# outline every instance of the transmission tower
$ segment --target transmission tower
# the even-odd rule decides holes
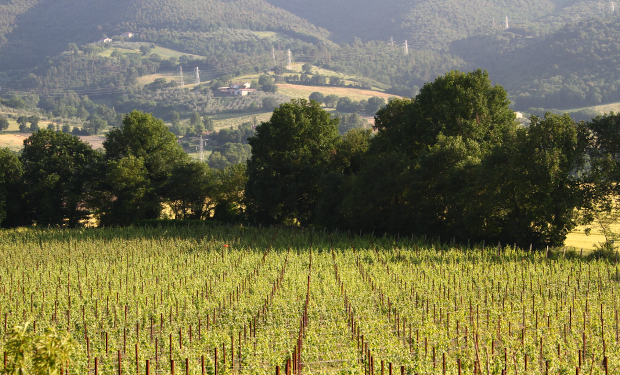
[[[183,87],[185,84],[184,85],[183,70],[181,65],[179,68],[179,83],[180,87]]]
[[[274,63],[276,62],[275,49],[276,48],[272,46],[272,56]]]
[[[391,46],[392,48],[394,45],[394,41],[393,37],[390,37],[390,39],[389,43]]]
[[[292,69],[292,55],[290,49],[288,49],[288,62],[287,69]]]
[[[406,40],[405,39],[404,47],[404,51],[405,55],[408,55],[409,51],[408,41]]]
[[[201,83],[200,80],[200,72],[198,67],[196,67],[194,73],[195,71],[195,78],[194,83],[195,85],[199,85]]]
[[[611,3],[611,12],[614,13],[615,11],[615,3],[613,0]]]
[[[203,162],[204,162],[204,147],[203,136],[201,132],[200,137],[199,151],[200,161]]]
[[[492,28],[495,28],[495,20],[493,16],[492,21]]]
[[[509,27],[509,20],[507,16],[506,15],[505,22],[505,29],[508,29]]]

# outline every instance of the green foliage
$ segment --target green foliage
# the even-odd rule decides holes
[[[162,120],[156,118],[151,115],[137,111],[133,111],[124,117],[122,127],[111,130],[108,134],[103,144],[106,152],[105,156],[107,160],[119,160],[127,156],[132,155],[137,158],[143,158],[145,167],[148,171],[150,179],[157,183],[163,181],[168,175],[175,164],[187,160],[187,156],[179,146],[176,138],[165,125]]]
[[[339,131],[342,136],[349,131],[353,129],[360,128],[366,128],[368,125],[368,121],[357,114],[356,113],[346,114],[335,113],[335,117],[339,119]]]
[[[320,104],[324,103],[325,97],[325,95],[319,92],[314,92],[310,94],[309,99],[309,100],[313,100]]]
[[[223,145],[227,143],[242,143],[247,144],[249,138],[256,134],[251,122],[240,124],[236,129],[231,128],[227,129],[225,128],[214,134],[213,138],[219,145]]]
[[[4,131],[8,129],[9,127],[9,122],[7,118],[3,116],[0,115],[0,131]]]
[[[98,189],[100,193],[94,204],[98,207],[102,222],[109,224],[120,224],[125,225],[133,222],[138,219],[155,219],[159,217],[162,208],[161,203],[165,196],[165,185],[175,167],[179,164],[187,161],[188,157],[178,144],[176,136],[170,132],[163,122],[149,114],[134,111],[124,117],[122,126],[109,132],[104,142],[105,158],[108,162],[106,174],[107,178]]]
[[[31,327],[30,321],[20,326],[14,326],[8,334],[8,338],[5,344],[5,352],[8,360],[6,366],[2,369],[2,374],[20,375],[24,374],[45,375],[61,375],[68,366],[70,362],[70,358],[74,350],[74,341],[67,333],[59,334],[55,329],[50,327],[46,328],[42,335],[37,335]]]
[[[358,108],[358,107],[357,103],[351,100],[350,98],[346,97],[341,97],[338,101],[336,106],[336,110],[339,112],[348,113],[353,113],[357,112]]]
[[[320,191],[318,184],[321,174],[326,172],[333,154],[339,141],[337,126],[337,120],[332,120],[329,114],[320,108],[318,103],[300,99],[282,105],[275,110],[270,121],[262,123],[256,130],[256,135],[249,140],[252,150],[252,157],[248,164],[248,184],[246,190],[248,201],[248,207],[255,220],[278,222],[297,221],[303,224],[312,222],[313,213]]]
[[[369,98],[366,105],[364,108],[365,113],[374,114],[380,109],[387,104],[384,98],[381,98],[374,96],[370,98]]]
[[[16,155],[7,148],[2,148],[0,151],[0,227],[11,226],[11,223],[19,223],[19,218],[15,217],[19,212],[18,208],[23,188],[21,185],[21,178],[23,171],[21,163]]]
[[[246,162],[251,156],[251,148],[248,144],[232,143],[225,143],[209,156],[208,163],[211,168],[218,169],[223,169],[228,166]]]
[[[95,205],[100,224],[107,226],[114,225],[130,225],[140,220],[158,218],[161,212],[160,198],[154,193],[154,187],[149,178],[149,172],[145,166],[144,158],[131,155],[108,162],[105,169],[105,179],[101,181],[99,187],[100,191],[90,205]]]
[[[53,56],[63,51],[69,43],[86,44],[101,38],[104,33],[111,36],[118,35],[127,30],[133,30],[136,35],[132,39],[154,42],[165,37],[154,38],[153,34],[175,33],[177,38],[185,32],[195,33],[234,29],[269,30],[283,30],[293,35],[314,40],[327,36],[327,32],[317,28],[307,22],[279,8],[274,7],[261,0],[251,0],[242,4],[231,2],[186,0],[180,1],[156,0],[145,3],[132,3],[118,4],[112,0],[92,1],[63,0],[50,6],[28,0],[19,0],[9,7],[8,14],[12,14],[6,21],[7,30],[27,30],[22,33],[1,32],[6,40],[0,49],[1,62],[4,67],[15,66],[19,63],[35,64],[46,56]],[[200,39],[203,49],[205,38],[185,38],[196,44]],[[3,20],[6,10],[3,6],[0,10]],[[44,18],[48,20],[44,26],[38,21]],[[74,47],[70,56],[78,56]],[[172,38],[168,37],[168,41],[172,44]],[[3,24],[0,20],[0,31]]]
[[[210,211],[215,207],[214,200],[216,185],[216,179],[214,171],[205,163],[193,161],[190,161],[176,165],[164,187],[164,193],[175,215],[175,219],[182,220],[195,220],[210,218]]]
[[[323,101],[327,107],[334,108],[335,108],[339,100],[339,96],[334,94],[330,94],[330,95],[325,96],[324,101]]]
[[[503,88],[491,85],[486,72],[476,71],[469,73],[451,72],[424,86],[415,99],[394,99],[377,113],[375,125],[379,133],[372,139],[366,163],[356,175],[342,209],[345,217],[355,229],[407,232],[438,236],[447,234],[460,239],[510,241],[526,246],[561,245],[567,234],[576,224],[575,210],[584,204],[584,181],[574,173],[584,167],[588,133],[568,117],[549,115],[543,119],[533,118],[530,128],[517,129]]]
[[[24,199],[27,207],[27,217],[38,225],[46,226],[50,225],[76,227],[89,213],[85,208],[85,202],[91,189],[92,174],[95,166],[98,162],[99,156],[91,147],[74,136],[49,130],[39,130],[24,141],[24,147],[20,157],[23,167],[23,181],[27,188]]]

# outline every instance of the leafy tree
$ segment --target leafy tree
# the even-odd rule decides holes
[[[256,130],[256,135],[249,140],[252,150],[252,157],[248,164],[248,183],[246,189],[246,196],[248,200],[248,209],[255,220],[269,222],[297,222],[304,224],[312,222],[315,208],[320,192],[318,184],[322,174],[328,171],[332,156],[340,140],[337,128],[337,120],[331,119],[329,114],[320,108],[318,103],[300,99],[279,106],[274,112],[270,121],[262,123]]]
[[[26,116],[19,116],[17,119],[17,124],[18,122],[20,132],[26,132],[29,130],[28,123],[28,117]]]
[[[147,55],[152,51],[152,47],[149,45],[140,45],[139,49],[142,54],[146,56]]]
[[[216,169],[223,169],[228,166],[241,163],[245,163],[251,156],[251,149],[249,145],[237,143],[225,143],[219,150],[211,153],[208,162],[210,167]]]
[[[319,92],[314,92],[310,94],[309,99],[312,100],[313,100],[320,104],[324,103],[325,97],[325,95]]]
[[[228,166],[230,165],[226,157],[222,155],[223,154],[218,151],[213,151],[209,156],[208,160],[207,161],[209,166],[213,169],[223,169]]]
[[[105,157],[108,162],[107,169],[113,172],[107,172],[112,177],[99,187],[100,195],[95,204],[99,206],[104,221],[110,224],[126,224],[130,218],[149,219],[157,219],[161,212],[161,203],[165,196],[164,186],[176,165],[188,161],[188,156],[177,143],[177,138],[172,134],[161,120],[155,118],[151,115],[137,111],[133,111],[124,117],[122,127],[111,130],[107,135],[103,145],[106,152]],[[114,200],[115,206],[111,208],[104,205],[106,200]],[[137,176],[135,182],[131,182],[133,175]]]
[[[100,185],[105,188],[99,192],[92,201],[97,208],[97,214],[102,225],[129,225],[141,219],[153,219],[159,217],[161,210],[160,201],[154,191],[154,187],[149,178],[149,174],[143,158],[131,154],[120,159],[109,161],[106,166],[103,180]]]
[[[375,113],[382,107],[386,104],[385,99],[373,96],[374,97],[369,98],[365,106],[364,105],[364,110],[366,113],[370,113],[374,114]]]
[[[262,103],[265,110],[272,110],[278,106],[278,100],[274,97],[273,97],[270,96],[263,99]]]
[[[215,130],[214,126],[215,124],[213,119],[207,115],[205,114],[202,119],[205,127],[205,130],[208,132],[212,132]]]
[[[329,80],[329,84],[333,86],[340,86],[344,83],[342,79],[341,78],[336,76],[331,76]]]
[[[601,229],[605,237],[605,241],[599,247],[613,250],[617,247],[616,243],[620,234],[614,227],[618,219],[620,188],[618,182],[620,182],[620,142],[620,115],[612,113],[596,117],[586,124],[588,129],[592,134],[592,146],[589,151],[588,156],[590,160],[590,170],[586,175],[589,196],[593,199],[583,208],[585,224]],[[588,226],[587,231],[592,230]]]
[[[326,106],[331,108],[335,108],[339,100],[339,96],[338,96],[334,94],[330,94],[325,97],[324,102]]]
[[[589,131],[583,123],[577,124],[570,117],[548,114],[543,118],[532,117],[530,126],[509,135],[500,147],[495,147],[492,153],[482,162],[481,183],[483,209],[485,234],[508,241],[516,242],[523,246],[533,245],[541,247],[545,245],[557,246],[562,245],[567,235],[577,224],[577,208],[589,206],[588,191],[591,187],[584,175],[578,172],[584,171],[586,160],[586,152],[590,139]]]
[[[339,120],[339,131],[342,136],[349,131],[356,128],[364,128],[368,125],[368,121],[355,113],[347,114],[342,114],[336,113],[336,116]]]
[[[70,133],[71,131],[71,126],[68,124],[64,124],[61,129],[62,132],[65,133]]]
[[[88,119],[83,125],[83,129],[86,133],[90,135],[99,134],[106,129],[108,126],[107,122],[96,115],[91,115]]]
[[[357,103],[351,100],[350,98],[346,97],[342,97],[338,100],[337,104],[336,109],[338,112],[349,113],[354,113],[357,111],[358,107]]]
[[[213,170],[210,169],[206,163],[194,161],[189,161],[176,165],[164,187],[165,195],[175,214],[175,218],[180,219],[189,219],[194,220],[207,218],[214,207],[214,203],[212,198],[215,194],[215,178]]]
[[[344,204],[343,212],[355,229],[407,232],[413,230],[422,235],[440,235],[448,233],[459,238],[476,238],[479,232],[472,233],[470,229],[480,223],[479,219],[484,218],[483,209],[475,205],[481,201],[476,193],[480,190],[476,185],[482,161],[492,148],[502,144],[504,136],[515,130],[514,113],[509,109],[506,91],[498,86],[492,86],[486,72],[477,71],[469,73],[451,72],[426,85],[415,99],[394,99],[377,112],[375,126],[378,132],[371,142],[366,163],[357,175]]]
[[[261,75],[259,78],[259,82],[258,82],[260,86],[262,91],[272,93],[276,93],[278,89],[277,85],[274,82],[274,81],[273,77],[266,75]]]
[[[0,151],[0,225],[4,226],[14,226],[12,224],[21,222],[17,216],[21,210],[15,209],[21,201],[21,195],[23,188],[21,184],[21,179],[23,171],[21,163],[16,155],[7,148],[2,148]]]
[[[231,165],[215,172],[216,184],[214,200],[216,204],[214,210],[214,214],[213,219],[223,222],[237,222],[245,218],[245,197],[244,192],[248,182],[248,178],[246,164],[242,163]]]
[[[0,116],[0,131],[4,131],[8,129],[9,127],[9,122],[6,117],[2,116]]]
[[[39,130],[24,141],[24,146],[20,159],[23,165],[23,180],[27,189],[25,195],[25,202],[30,220],[40,225],[54,225],[75,227],[90,213],[84,208],[92,186],[95,169],[99,159],[98,155],[91,147],[74,136],[49,130]]]
[[[170,129],[173,134],[180,136],[184,136],[186,133],[187,129],[182,124],[180,120],[180,115],[177,111],[173,111],[171,115],[172,119],[172,125]]]
[[[194,134],[200,134],[204,132],[204,126],[203,121],[201,116],[198,112],[194,112],[191,117],[190,120],[190,125]]]
[[[319,183],[321,194],[315,210],[315,224],[332,228],[342,228],[347,222],[344,210],[345,208],[344,203],[349,193],[356,175],[360,170],[364,164],[365,156],[368,150],[370,144],[372,133],[370,129],[355,128],[347,132],[337,147],[335,156],[331,163],[331,171],[323,175]]]
[[[312,69],[313,69],[313,65],[310,63],[306,63],[302,65],[302,72],[306,74],[313,74]]]
[[[10,98],[6,101],[6,105],[9,107],[17,109],[23,109],[27,107],[26,102],[20,97],[15,95]]]
[[[151,115],[137,111],[133,111],[124,117],[122,127],[111,130],[108,134],[103,144],[106,153],[104,157],[108,160],[119,160],[126,156],[131,155],[144,158],[144,164],[149,174],[149,178],[156,182],[163,182],[167,177],[175,164],[187,160],[187,156],[179,146],[176,138],[165,125],[162,120],[156,118]]]
[[[274,83],[269,83],[262,85],[262,91],[270,93],[276,93],[278,90],[278,86]]]

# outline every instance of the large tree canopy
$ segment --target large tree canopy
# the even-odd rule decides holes
[[[105,178],[101,178],[98,197],[93,202],[98,208],[103,224],[125,224],[144,219],[158,219],[162,209],[161,204],[169,191],[166,186],[170,177],[177,165],[187,162],[188,156],[178,144],[176,136],[170,132],[163,121],[145,113],[134,111],[124,117],[122,126],[109,132],[104,142],[106,165],[103,171]]]
[[[357,229],[386,231],[458,238],[462,240],[503,240],[527,245],[562,244],[569,230],[575,226],[575,209],[583,205],[583,184],[575,173],[584,167],[587,138],[583,128],[566,117],[548,116],[543,119],[533,118],[530,128],[518,129],[504,89],[491,83],[486,72],[479,70],[470,73],[452,72],[425,85],[415,98],[393,100],[377,113],[375,124],[378,134],[372,140],[366,163],[356,177],[344,204],[346,224]]]
[[[125,116],[121,127],[111,130],[108,134],[103,144],[105,151],[106,160],[118,160],[131,155],[138,158],[143,158],[150,179],[157,183],[161,183],[169,175],[176,164],[187,160],[187,156],[177,142],[177,138],[162,121],[149,114],[137,111],[133,111]]]
[[[300,99],[283,104],[276,108],[270,120],[257,127],[255,136],[249,139],[252,150],[252,157],[248,164],[248,180],[246,191],[250,212],[256,220],[276,222],[297,221],[303,224],[312,222],[315,207],[320,193],[319,182],[322,174],[327,172],[340,138],[338,132],[338,121],[331,119],[330,115],[322,109],[317,102]]]
[[[21,160],[23,167],[23,180],[27,189],[25,195],[28,216],[39,225],[66,225],[74,227],[87,217],[86,203],[91,190],[91,183],[94,179],[93,172],[100,156],[88,145],[75,136],[50,130],[40,130],[25,140]]]

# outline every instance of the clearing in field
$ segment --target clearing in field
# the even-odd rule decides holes
[[[3,336],[15,324],[31,321],[39,332],[50,326],[70,333],[76,344],[68,374],[144,373],[147,365],[156,374],[273,374],[278,366],[282,374],[376,374],[392,372],[411,374],[619,374],[620,358],[617,266],[608,261],[541,253],[529,253],[509,248],[455,248],[399,237],[366,237],[286,227],[263,229],[243,227],[183,226],[179,227],[72,230],[16,230],[0,232],[0,275],[3,281],[0,305],[4,314]]]

